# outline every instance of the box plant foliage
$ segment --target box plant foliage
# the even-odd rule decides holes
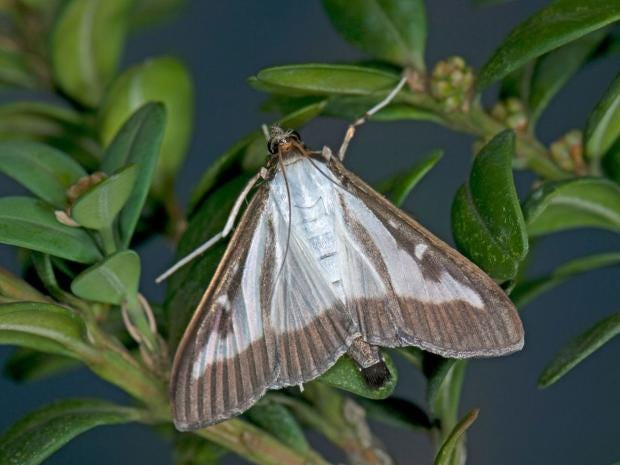
[[[273,391],[244,415],[192,433],[178,433],[172,428],[167,388],[171,359],[180,337],[224,250],[222,243],[170,278],[164,302],[153,301],[139,291],[141,260],[135,249],[152,234],[167,234],[181,256],[221,229],[240,190],[266,159],[265,140],[260,130],[239,137],[201,177],[186,208],[179,208],[172,192],[192,133],[193,83],[186,67],[174,57],[156,56],[120,70],[119,61],[131,32],[179,7],[176,0],[1,0],[0,82],[5,86],[56,96],[4,102],[0,108],[0,173],[22,185],[28,194],[0,198],[0,242],[20,248],[21,276],[0,268],[0,343],[16,347],[4,366],[4,375],[16,380],[44,382],[46,378],[82,365],[128,394],[134,402],[119,406],[103,400],[69,398],[41,407],[16,423],[0,436],[0,464],[39,464],[74,437],[96,426],[138,422],[154,426],[173,446],[175,463],[182,465],[216,463],[228,453],[258,464],[327,464],[336,462],[314,450],[304,435],[314,429],[341,450],[350,464],[392,464],[390,454],[367,426],[372,418],[431,438],[437,465],[456,465],[465,463],[465,431],[476,421],[477,409],[458,405],[467,364],[410,348],[389,351],[388,363],[396,376],[393,358],[404,358],[406,369],[420,371],[426,379],[426,402],[422,406],[392,395],[398,376],[380,390],[369,389],[347,357],[304,389]],[[503,286],[518,307],[577,274],[620,263],[619,251],[575,259],[534,280],[525,271],[532,240],[564,230],[586,227],[620,231],[620,76],[601,86],[601,98],[580,130],[570,130],[549,146],[538,140],[536,123],[549,103],[578,70],[617,54],[620,1],[555,0],[531,16],[503,38],[482,68],[474,69],[457,55],[429,64],[425,59],[427,25],[423,0],[321,0],[325,13],[341,36],[369,57],[360,64],[305,63],[264,68],[248,78],[249,85],[266,94],[264,109],[279,113],[278,124],[297,129],[315,118],[334,117],[352,121],[388,93],[405,72],[408,85],[372,121],[427,121],[476,138],[472,169],[455,196],[451,214],[454,239],[459,249]],[[620,312],[593,323],[551,359],[538,380],[541,387],[551,386],[620,332]],[[399,206],[423,176],[442,158],[440,148],[416,165],[376,186]],[[538,178],[523,202],[516,196],[512,170],[528,170]],[[495,105],[486,109],[480,101],[483,92],[498,93]]]

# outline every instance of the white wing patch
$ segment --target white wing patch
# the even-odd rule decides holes
[[[427,251],[428,247],[426,244],[417,244],[415,247],[415,255],[418,260],[422,260],[426,251]]]

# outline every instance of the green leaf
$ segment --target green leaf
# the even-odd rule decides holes
[[[539,295],[563,283],[569,279],[575,276],[592,270],[619,265],[620,263],[620,253],[605,253],[576,259],[568,262],[557,268],[549,275],[534,279],[521,282],[516,285],[510,294],[512,300],[516,306],[523,307]]]
[[[28,382],[41,380],[70,370],[80,365],[77,360],[64,356],[52,354],[47,354],[28,349],[18,349],[8,358],[5,364],[3,374],[8,378],[18,382]]]
[[[0,344],[9,344],[49,353],[80,358],[92,355],[93,349],[88,346],[86,331],[83,321],[73,312],[66,308],[51,304],[27,302],[0,304]]]
[[[430,353],[424,353],[422,370],[427,380],[426,401],[432,413],[436,413],[436,410],[443,410],[436,405],[441,402],[437,400],[445,394],[443,390],[449,387],[449,382],[452,377],[452,370],[459,360],[446,358]]]
[[[301,427],[291,412],[283,405],[265,398],[256,404],[256,405],[246,412],[246,416],[250,419],[250,421],[271,434],[281,442],[290,447],[296,450],[304,452],[309,450],[309,445],[305,437]]]
[[[35,89],[39,86],[39,82],[36,76],[29,67],[26,56],[21,51],[4,49],[0,49],[0,85],[2,86],[29,89]]]
[[[480,152],[475,158],[468,182],[463,185],[456,194],[452,208],[452,228],[455,241],[460,250],[497,281],[511,280],[516,274],[520,264],[528,253],[528,241],[526,228],[513,180],[512,169],[512,162],[514,155],[514,132],[506,130],[493,138]]]
[[[78,275],[71,284],[71,290],[77,296],[87,300],[118,305],[122,304],[128,297],[136,295],[138,290],[140,275],[140,258],[133,250],[124,250],[108,257],[103,261],[92,266]]]
[[[620,333],[620,313],[616,313],[600,321],[581,335],[574,339],[571,343],[558,353],[546,367],[540,377],[538,383],[539,387],[544,388],[553,384],[565,375],[586,358]]]
[[[19,141],[0,142],[0,171],[14,179],[36,195],[58,208],[64,208],[67,202],[66,190],[79,179],[87,174],[79,164],[63,153],[53,148],[37,142]]]
[[[597,0],[555,0],[551,4],[539,11],[515,28],[504,40],[481,70],[478,81],[478,88],[483,89],[533,59],[620,19],[620,0],[601,1]]]
[[[216,187],[247,170],[256,171],[255,162],[264,163],[267,155],[266,142],[262,131],[257,130],[247,135],[238,141],[221,155],[202,176],[197,186],[192,193],[188,206],[188,210],[191,214],[204,198]],[[316,117],[321,113],[325,106],[326,102],[322,100],[302,107],[276,121],[274,124],[289,129],[297,129]]]
[[[620,186],[603,178],[578,178],[572,180],[553,182],[548,182],[532,193],[530,197],[523,206],[529,233],[532,237],[580,227],[596,227],[620,231]]]
[[[369,418],[379,421],[389,425],[415,431],[431,429],[433,425],[425,411],[413,402],[405,399],[392,396],[387,399],[381,400],[373,400],[362,398],[355,399],[366,411]]]
[[[437,163],[443,156],[443,150],[435,150],[429,154],[419,163],[414,166],[408,171],[395,176],[378,186],[380,191],[388,194],[390,201],[400,208],[411,191],[420,181]]]
[[[194,92],[191,77],[186,67],[176,59],[162,56],[134,66],[121,74],[112,84],[104,100],[99,116],[99,133],[104,145],[108,145],[121,127],[132,114],[148,102],[162,102],[166,109],[167,121],[159,159],[153,181],[153,191],[159,195],[171,190],[177,172],[184,160],[192,132],[194,105]]]
[[[331,116],[349,120],[355,120],[375,105],[379,99],[365,96],[336,96],[330,98],[323,113],[326,116]],[[404,120],[427,121],[438,123],[442,123],[442,119],[437,114],[425,109],[415,107],[410,104],[398,103],[391,103],[370,117],[370,121],[379,121],[384,122]]]
[[[424,52],[427,32],[425,7],[423,0],[358,0],[354,1],[346,0],[322,0],[323,5],[334,26],[343,36],[349,42],[375,57],[404,67],[411,66],[424,71]]]
[[[173,463],[176,465],[219,465],[221,458],[230,451],[204,438],[194,435],[177,433],[174,437],[173,448]]]
[[[535,64],[531,80],[529,98],[530,120],[536,121],[553,97],[582,66],[591,54],[603,40],[608,30],[604,29],[599,29],[581,38],[549,52],[538,59]]]
[[[131,19],[133,27],[138,27],[147,26],[155,22],[157,22],[175,13],[183,7],[187,1],[184,0],[135,0]]]
[[[101,254],[91,237],[83,230],[67,226],[57,221],[52,207],[42,201],[26,197],[5,197],[0,199],[0,242],[41,252],[81,263],[92,263],[101,258]]]
[[[84,227],[99,230],[109,227],[127,201],[133,190],[138,176],[138,170],[136,165],[129,165],[94,186],[83,194],[76,200],[71,209],[71,217],[79,224]]]
[[[434,465],[452,465],[453,461],[452,457],[457,451],[457,449],[462,440],[462,437],[466,431],[473,423],[477,418],[480,410],[474,409],[467,413],[463,418],[453,429],[442,445],[435,458]]]
[[[61,401],[48,405],[29,414],[9,428],[0,438],[0,463],[7,465],[36,465],[41,463],[51,455],[75,437],[97,426],[121,424],[140,420],[143,416],[142,412],[133,408],[123,407],[99,400],[91,399],[72,399]]]
[[[226,241],[222,241],[171,276],[168,282],[165,304],[165,308],[169,318],[169,342],[171,347],[175,347],[182,335],[224,252]],[[222,230],[237,197],[247,182],[250,176],[238,176],[210,194],[191,218],[188,227],[179,242],[176,255],[179,258],[184,256],[217,233]]]
[[[393,392],[396,386],[398,379],[398,375],[396,367],[391,358],[387,353],[383,353],[383,358],[389,369],[391,377],[385,385],[378,389],[373,389],[366,384],[357,365],[351,358],[346,355],[342,356],[331,368],[317,379],[324,383],[369,399],[384,399],[390,396]]]
[[[294,95],[367,95],[382,92],[387,92],[394,88],[399,80],[399,76],[394,73],[373,68],[359,66],[327,64],[303,64],[274,67],[262,70],[257,74],[256,79],[259,85],[275,86],[274,89],[280,93],[288,93]]]
[[[21,101],[0,106],[0,140],[31,140],[44,143],[72,156],[78,163],[88,170],[95,170],[99,164],[98,156],[100,148],[89,126],[80,114],[73,110],[41,102]]]
[[[584,135],[584,144],[586,155],[593,159],[599,159],[611,148],[614,143],[620,136],[620,74],[618,74],[613,81],[598,104],[596,106],[588,119]]]
[[[52,38],[52,61],[54,73],[59,86],[74,99],[90,107],[95,107],[101,100],[104,90],[116,71],[124,46],[132,0],[107,0],[103,1],[83,0],[70,0],[57,21]]]
[[[604,172],[609,178],[613,180],[618,184],[620,184],[620,136],[603,157],[601,165]]]
[[[157,164],[161,144],[165,130],[166,118],[165,109],[162,104],[149,103],[137,110],[121,128],[105,152],[103,158],[101,169],[109,174],[129,163],[135,164],[140,174],[128,199],[119,216],[119,226],[121,242],[121,247],[127,248],[134,232],[147,196]]]

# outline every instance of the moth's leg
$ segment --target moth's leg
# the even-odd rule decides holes
[[[259,172],[250,179],[238,197],[234,205],[223,229],[189,254],[184,257],[158,277],[155,279],[156,283],[160,283],[182,267],[198,256],[205,252],[216,243],[227,236],[233,228],[236,219],[245,199],[257,181],[261,178],[265,179],[269,175],[264,167]]]
[[[388,105],[402,89],[407,81],[408,77],[405,73],[396,86],[384,99],[369,110],[351,124],[349,126],[345,134],[345,136],[341,146],[338,152],[338,157],[340,161],[343,161],[349,144],[354,136],[357,127],[365,123],[367,119]]]
[[[379,347],[369,344],[360,337],[353,340],[348,349],[348,355],[356,362],[365,381],[368,386],[376,389],[382,387],[391,377],[389,370],[381,355]]]

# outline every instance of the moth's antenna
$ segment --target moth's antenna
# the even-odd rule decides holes
[[[356,127],[357,127],[363,124],[373,115],[388,105],[402,89],[406,83],[408,76],[404,73],[399,82],[385,98],[365,113],[349,126],[345,134],[345,136],[341,146],[338,152],[338,157],[340,161],[343,161],[349,144],[355,134]]]
[[[232,229],[236,218],[243,204],[245,198],[256,183],[263,175],[263,169],[250,179],[236,200],[231,212],[223,229],[189,254],[184,257],[166,271],[156,278],[155,282],[160,283],[166,279],[175,272],[198,256],[205,252],[220,240],[226,237]]]

